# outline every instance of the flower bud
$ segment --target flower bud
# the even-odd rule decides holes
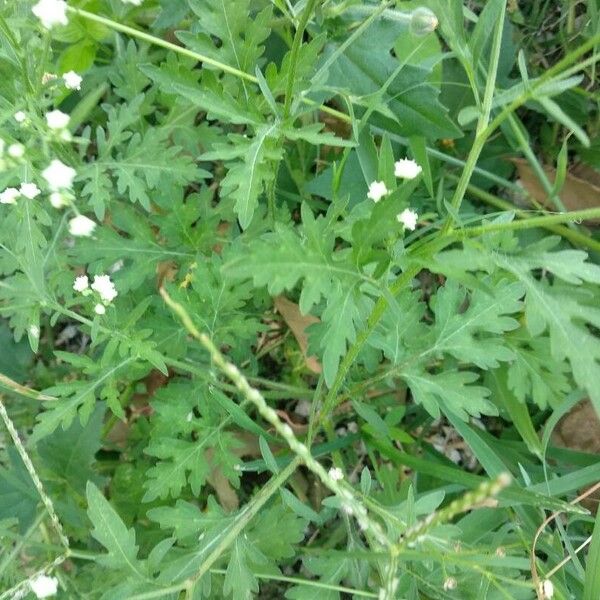
[[[414,35],[423,36],[432,32],[437,28],[438,20],[435,14],[429,9],[425,7],[419,7],[412,12],[410,23],[410,30]]]

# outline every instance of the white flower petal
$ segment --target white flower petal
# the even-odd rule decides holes
[[[105,314],[106,310],[105,306],[103,304],[99,303],[97,304],[96,304],[94,308],[94,312],[99,315],[101,315]]]
[[[73,290],[77,292],[83,292],[89,288],[89,280],[86,274],[75,278],[73,286]]]
[[[42,175],[47,182],[51,190],[55,191],[61,189],[70,189],[72,186],[72,182],[76,175],[76,170],[66,165],[59,160],[53,159],[47,168],[42,173]]]
[[[397,215],[397,220],[408,230],[414,231],[418,220],[418,216],[417,212],[409,208],[405,208],[401,213]]]
[[[385,196],[389,193],[388,189],[383,181],[373,181],[369,186],[367,197],[377,203]]]
[[[329,470],[329,475],[334,481],[338,481],[342,480],[344,476],[343,472],[340,468],[334,467]]]
[[[81,90],[82,77],[74,71],[65,72],[62,76],[66,89],[76,90]]]
[[[118,293],[109,275],[96,275],[92,284],[91,283],[91,288],[98,293],[103,301],[108,303],[112,302]]]
[[[69,231],[73,236],[78,237],[87,237],[91,236],[96,227],[96,223],[94,221],[83,215],[79,215],[69,220]]]
[[[52,207],[56,209],[60,209],[68,204],[64,195],[60,192],[52,192],[49,197],[49,200]]]
[[[8,187],[4,191],[0,193],[0,204],[15,204],[17,198],[22,194],[19,190],[13,187]]]
[[[18,143],[14,143],[9,146],[7,150],[8,154],[13,158],[20,158],[24,156],[25,152],[25,148],[22,144]]]
[[[43,574],[31,580],[29,583],[31,589],[38,599],[41,599],[56,595],[58,587],[58,579],[54,577],[49,577]]]
[[[21,111],[17,111],[13,116],[16,122],[19,123],[23,123],[27,118],[27,116],[25,112]]]
[[[40,0],[37,4],[32,7],[32,11],[35,16],[39,18],[42,24],[47,30],[57,25],[68,25],[67,10],[67,3],[63,0]]]
[[[34,199],[42,192],[35,183],[23,182],[19,189],[20,194],[24,196],[29,199]]]
[[[422,167],[413,160],[405,158],[395,162],[395,176],[400,178],[409,179],[415,179],[422,171]]]
[[[45,117],[49,128],[55,130],[60,130],[64,129],[68,126],[70,118],[68,115],[59,110],[56,109],[47,113],[46,113]]]

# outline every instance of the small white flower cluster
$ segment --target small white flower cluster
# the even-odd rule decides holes
[[[54,577],[49,577],[44,574],[42,574],[29,581],[29,585],[32,591],[38,599],[48,598],[57,594],[58,586],[58,579]]]
[[[80,90],[83,79],[80,75],[75,72],[76,71],[71,70],[63,74],[62,77],[64,84],[67,89],[74,90]]]
[[[369,186],[367,197],[372,200],[376,203],[380,201],[383,197],[389,194],[386,184],[382,181],[373,181]]]
[[[69,233],[75,237],[90,237],[93,233],[96,227],[96,223],[94,221],[83,215],[80,214],[73,218],[69,222]]]
[[[6,147],[6,142],[0,137],[0,158],[4,157],[5,150],[10,158],[17,159],[22,158],[25,152],[25,148],[22,144],[18,143],[13,143]]]
[[[72,184],[76,174],[75,169],[66,165],[57,159],[53,159],[50,163],[42,172],[42,176],[47,183],[51,191],[50,202],[54,208],[60,208],[66,204],[67,199],[66,192],[72,188]],[[23,182],[19,189],[12,187],[6,188],[0,195],[0,204],[15,204],[17,199],[21,196],[31,200],[35,199],[42,192],[35,183],[27,182]]]
[[[45,116],[48,127],[52,130],[60,131],[65,130],[69,123],[70,119],[69,115],[57,109],[47,112]]]
[[[343,471],[339,468],[335,467],[330,469],[328,473],[332,480],[337,481],[338,481],[342,480],[344,476]]]
[[[80,75],[75,72],[76,71],[70,70],[72,71],[65,72],[62,76],[62,80],[65,88],[72,90],[80,90],[83,79]],[[44,73],[42,77],[42,84],[46,84],[57,80],[58,76],[52,73]]]
[[[73,286],[73,290],[87,297],[94,292],[96,292],[101,302],[96,303],[94,310],[95,314],[102,315],[106,313],[106,306],[111,304],[113,300],[117,297],[118,293],[109,275],[94,275],[94,281],[90,286],[88,276],[84,275],[76,277]]]
[[[411,208],[407,208],[397,215],[397,220],[403,225],[405,229],[412,231],[416,229],[418,218],[418,213]]]
[[[395,162],[395,176],[399,178],[410,179],[414,179],[422,172],[422,168],[413,160],[405,158]],[[369,186],[367,197],[377,203],[384,197],[390,193],[384,181],[373,181]],[[397,215],[397,219],[407,230],[414,231],[418,220],[418,213],[411,208],[407,208]]]
[[[23,182],[18,189],[13,187],[6,188],[3,192],[0,192],[0,204],[16,204],[16,200],[21,196],[33,200],[42,192],[35,183],[27,182]]]
[[[51,29],[58,25],[68,25],[67,10],[67,5],[65,0],[40,0],[32,8],[32,12],[40,21],[43,27],[47,29]]]
[[[59,209],[68,204],[72,198],[70,192],[76,173],[75,169],[66,165],[57,159],[53,159],[48,166],[42,172],[42,176],[46,181],[51,191],[49,201],[54,208]]]

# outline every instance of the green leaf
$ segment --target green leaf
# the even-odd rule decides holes
[[[501,368],[489,372],[485,379],[486,386],[492,391],[492,398],[503,411],[505,416],[510,419],[528,448],[530,452],[538,456],[542,457],[542,448],[540,440],[532,422],[527,406],[523,400],[519,399],[508,389],[506,368]]]
[[[103,405],[98,405],[84,427],[77,420],[66,430],[57,430],[39,442],[37,448],[42,464],[53,473],[53,477],[64,483],[67,488],[61,492],[85,494],[86,485],[88,481],[98,481],[98,476],[95,470],[95,456],[101,446],[100,437],[105,409]]]
[[[178,37],[194,50],[247,73],[254,73],[254,69],[264,51],[264,43],[270,33],[269,24],[271,17],[271,7],[269,6],[258,13],[251,13],[251,0],[237,0],[231,3],[224,0],[189,0],[189,5],[199,18],[198,22],[200,33],[196,34],[180,33]],[[249,84],[243,82],[244,88]]]
[[[423,405],[426,410],[436,419],[440,414],[439,405],[440,401],[445,401],[453,412],[465,420],[470,415],[478,417],[482,414],[495,415],[498,409],[487,399],[491,392],[487,388],[475,385],[470,385],[478,379],[478,374],[468,371],[456,371],[448,370],[438,374],[432,374],[416,368],[401,371],[401,376],[407,383],[416,402]]]
[[[426,62],[421,66],[405,64],[399,71],[385,91],[381,93],[388,79],[399,66],[399,61],[392,58],[389,52],[400,33],[396,22],[381,20],[375,22],[339,56],[329,68],[327,87],[350,93],[358,104],[373,108],[385,117],[384,121],[388,130],[401,135],[424,135],[429,138],[450,137],[459,137],[461,132],[448,117],[444,108],[437,100],[438,90],[427,82],[432,65]],[[323,57],[324,61],[337,51],[337,45],[331,42],[326,46]]]
[[[244,536],[238,536],[233,544],[231,554],[225,577],[223,589],[223,593],[226,597],[231,594],[234,599],[251,600],[255,594],[259,591],[258,581],[248,563],[248,557],[251,555],[253,560],[259,564],[266,562],[264,556],[254,548],[250,547]]]
[[[268,184],[274,180],[276,173],[276,163],[281,159],[282,151],[279,141],[279,127],[277,123],[263,125],[257,129],[255,137],[250,139],[239,135],[229,135],[233,145],[217,145],[213,151],[201,155],[202,160],[211,160],[228,159],[244,156],[243,160],[228,162],[228,173],[221,182],[221,193],[224,198],[230,197],[234,203],[234,209],[243,230],[250,225],[260,197]]]
[[[215,76],[209,72],[203,73],[201,82],[198,79],[198,75],[183,62],[178,62],[176,58],[170,55],[165,63],[159,67],[149,64],[140,65],[140,70],[147,76],[159,85],[162,91],[167,94],[175,94],[184,98],[199,109],[207,112],[208,119],[212,120],[221,119],[232,124],[258,124],[263,120],[261,115],[257,112],[255,107],[246,107],[235,97],[220,85]]]
[[[87,483],[88,515],[93,525],[92,536],[106,548],[107,554],[97,557],[96,561],[106,567],[128,571],[130,575],[137,579],[146,579],[145,568],[137,558],[138,548],[135,544],[135,533],[133,529],[128,530],[116,512],[98,489],[91,481]]]
[[[549,338],[545,336],[534,338],[524,335],[519,337],[509,337],[506,341],[514,356],[507,369],[507,383],[508,387],[521,404],[530,399],[543,409],[556,406],[570,389],[571,385],[566,375],[568,371],[568,364],[563,360],[556,360],[552,355]]]
[[[532,337],[539,337],[547,330],[550,341],[551,357],[557,362],[568,359],[576,384],[587,391],[600,415],[600,392],[596,383],[600,378],[600,340],[590,332],[589,326],[600,327],[600,310],[592,303],[593,291],[586,284],[600,284],[600,267],[587,261],[585,252],[574,250],[549,251],[556,243],[556,239],[546,237],[542,242],[523,248],[516,248],[512,237],[505,237],[508,250],[499,251],[493,244],[500,238],[493,235],[484,239],[484,245],[467,242],[462,250],[449,250],[438,255],[436,268],[494,272],[498,270],[511,274],[525,286],[525,318],[527,330]],[[550,283],[546,278],[536,279],[531,272],[541,268],[555,275],[556,279]],[[560,279],[573,284],[567,287]]]
[[[31,478],[15,447],[9,446],[7,450],[6,467],[0,467],[0,519],[17,518],[20,530],[23,534],[30,526],[35,518],[40,498]],[[11,469],[7,468],[10,464]]]
[[[221,411],[214,413],[211,404],[204,401],[199,405],[198,393],[194,385],[188,381],[175,379],[157,391],[152,401],[154,414],[151,420],[152,434],[145,453],[158,459],[155,465],[147,471],[146,491],[143,497],[143,502],[150,502],[158,498],[179,497],[183,488],[189,483],[194,495],[199,495],[213,469],[219,468],[232,483],[237,486],[239,481],[239,474],[235,467],[239,462],[233,451],[240,444],[234,434],[223,430],[224,423],[221,417]]]
[[[546,111],[548,115],[571,131],[580,142],[586,148],[590,146],[590,142],[589,138],[583,129],[566,113],[562,109],[556,102],[547,97],[536,98],[536,99]]]
[[[596,517],[590,548],[587,557],[585,578],[583,594],[583,600],[594,600],[600,596],[600,511],[598,511]]]
[[[520,300],[524,294],[524,287],[521,283],[502,281],[492,287],[489,292],[475,289],[468,300],[468,308],[461,313],[461,308],[467,299],[466,292],[452,280],[448,280],[435,296],[432,303],[435,316],[435,323],[428,338],[424,343],[426,354],[447,353],[464,362],[472,363],[484,369],[498,366],[500,361],[508,361],[514,357],[498,335],[518,327],[518,323],[511,315],[521,311],[523,306]]]

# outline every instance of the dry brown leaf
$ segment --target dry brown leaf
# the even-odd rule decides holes
[[[583,165],[579,165],[566,174],[565,181],[560,196],[566,208],[570,211],[592,208],[600,206],[600,186],[597,172]],[[516,166],[519,178],[526,191],[538,202],[549,209],[553,207],[536,175],[525,159],[515,158],[510,160]],[[544,167],[544,171],[552,184],[555,180],[556,170],[551,167]],[[595,220],[589,222],[599,223],[600,221]]]
[[[321,374],[322,368],[316,357],[312,356],[307,356],[308,344],[308,338],[305,331],[307,327],[315,323],[319,322],[319,319],[310,315],[303,315],[300,310],[298,305],[292,302],[283,296],[278,296],[274,301],[275,306],[292,332],[300,348],[305,359],[306,366],[314,373]]]

